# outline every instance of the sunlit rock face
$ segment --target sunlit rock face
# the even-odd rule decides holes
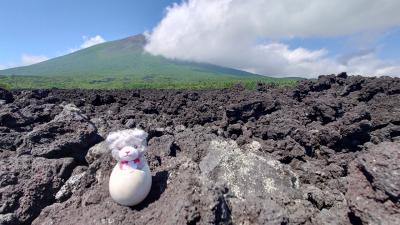
[[[199,164],[202,173],[213,180],[226,183],[228,187],[237,198],[241,199],[245,199],[250,196],[257,196],[268,197],[280,201],[291,198],[300,197],[300,192],[298,191],[300,184],[298,176],[287,166],[274,159],[270,159],[256,155],[252,150],[257,142],[253,142],[252,145],[244,146],[244,150],[240,149],[236,142],[231,140],[212,140],[207,154]]]

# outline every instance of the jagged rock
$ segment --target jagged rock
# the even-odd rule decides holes
[[[200,172],[197,166],[193,161],[181,157],[179,164],[180,166],[175,165],[166,171],[156,172],[153,178],[153,186],[149,196],[144,203],[136,207],[132,208],[121,206],[112,201],[108,193],[108,175],[105,181],[95,183],[89,191],[82,192],[83,187],[76,191],[67,201],[52,205],[44,209],[40,215],[32,224],[60,223],[65,224],[91,224],[108,223],[121,224],[125,223],[136,224],[186,224],[190,223],[213,224],[220,222],[228,222],[230,218],[228,214],[221,213],[224,210],[228,210],[223,196],[224,192],[223,188],[217,186],[205,178],[198,176]],[[107,168],[108,173],[112,168]],[[64,213],[56,213],[61,211]]]
[[[181,125],[177,125],[175,128],[176,133],[177,132],[181,132],[185,130],[187,128],[185,126],[180,124]]]
[[[315,186],[309,185],[304,185],[303,190],[304,199],[306,199],[319,210],[315,210],[315,216],[312,217],[315,224],[348,224],[348,218],[347,214],[349,213],[348,206],[344,195],[340,191],[334,190],[327,188],[323,190]]]
[[[81,185],[86,182],[82,182],[82,179],[85,179],[87,176],[87,168],[82,166],[77,166],[73,171],[71,175],[68,179],[58,191],[55,195],[55,200],[60,201],[64,200],[72,195],[75,191],[79,189],[80,185]]]
[[[372,224],[398,224],[398,153],[400,137],[400,79],[387,77],[375,78],[341,75],[320,76],[317,81],[303,79],[296,87],[260,86],[259,91],[240,88],[196,91],[186,90],[60,90],[12,90],[13,102],[7,103],[0,98],[0,223],[17,224],[144,224]],[[108,192],[109,175],[116,162],[107,152],[104,143],[94,146],[105,138],[109,132],[134,126],[142,128],[149,132],[149,150],[146,154],[152,173],[153,187],[147,199],[137,207],[122,207],[112,201]],[[65,104],[73,101],[79,108]]]
[[[129,128],[134,128],[136,124],[135,120],[133,119],[128,119],[125,124],[126,127]]]
[[[104,138],[106,138],[106,137],[108,133],[109,127],[110,129],[110,124],[108,124],[108,120],[107,122],[104,118],[100,117],[97,117],[99,118],[94,118],[90,120],[96,127],[100,136]]]
[[[328,96],[327,98],[321,99],[314,99],[310,102],[304,102],[308,105],[310,105],[307,113],[308,117],[315,121],[316,120],[318,120],[324,124],[334,121],[343,114],[342,107],[342,103],[339,101],[333,96]]]
[[[32,90],[31,93],[31,98],[40,99],[46,98],[49,95],[50,91],[51,90],[44,90],[41,89],[37,90]]]
[[[21,109],[21,108],[13,106],[5,107],[0,109],[0,126],[7,127],[13,129],[20,129],[31,125],[35,123],[42,123],[50,121],[52,119],[62,110],[58,107],[53,104],[44,104],[42,105],[29,105]]]
[[[389,84],[388,82],[385,82],[385,78],[381,79],[376,81],[377,82],[371,83],[366,83],[362,88],[358,98],[361,101],[367,101],[371,100],[374,96],[381,92],[383,92],[386,90],[388,90]]]
[[[17,222],[17,220],[14,214],[13,213],[10,213],[6,214],[0,214],[0,224],[3,225],[9,225],[16,224]]]
[[[106,154],[110,154],[111,153],[105,141],[103,141],[91,147],[88,151],[85,157],[87,163],[91,164],[92,163],[97,159]]]
[[[72,170],[75,165],[73,158],[55,159],[34,158],[30,156],[24,156],[16,157],[14,154],[6,158],[2,155],[0,167],[0,176],[2,180],[0,200],[0,214],[5,221],[14,221],[14,224],[29,224],[34,218],[40,214],[41,209],[51,204],[55,201],[54,194],[60,189],[62,185],[72,172]]]
[[[96,94],[93,99],[91,99],[89,100],[91,104],[95,106],[99,106],[107,104],[110,104],[116,102],[115,97],[111,95],[102,95]]]
[[[194,161],[198,163],[207,153],[209,148],[209,142],[217,137],[216,135],[212,133],[207,129],[200,126],[196,126],[191,129],[186,129],[182,132],[177,133],[174,135],[175,141],[174,143],[179,147],[181,153]],[[193,151],[194,148],[197,151]]]
[[[350,172],[348,190],[346,194],[346,198],[349,204],[353,217],[365,224],[400,224],[400,166],[399,162],[400,156],[400,143],[383,142],[378,145],[372,145],[368,147],[368,152],[360,155],[350,166]]]
[[[276,225],[287,224],[289,221],[288,212],[274,201],[269,199],[258,198],[253,196],[249,196],[244,200],[234,199],[227,201],[234,206],[231,206],[232,210],[232,224],[267,224]]]
[[[400,165],[399,161],[400,157],[400,143],[383,142],[378,145],[369,147],[369,154],[365,154],[359,157],[360,169],[368,176],[368,179],[373,181],[372,185],[375,189],[383,192],[390,198],[394,201],[400,201]]]
[[[155,103],[148,101],[144,101],[143,106],[143,112],[147,114],[154,114],[158,113],[157,107]]]
[[[4,127],[0,127],[0,151],[15,151],[16,147],[17,146],[18,146],[21,140],[20,134],[15,132],[13,132],[8,128]]]
[[[152,153],[156,154],[163,157],[167,156],[171,156],[175,157],[177,155],[177,151],[181,151],[175,142],[174,137],[171,135],[164,135],[160,137],[155,137],[151,139],[150,138],[149,144],[148,142],[149,147],[148,151]]]
[[[299,82],[292,92],[292,97],[298,101],[300,101],[304,98],[311,92],[311,88],[313,84],[313,82],[309,80],[304,79]]]
[[[12,93],[5,89],[1,88],[0,89],[0,100],[4,100],[6,104],[7,103],[10,103],[14,101],[14,97],[13,97]]]
[[[252,100],[254,101],[249,101],[237,104],[235,104],[228,106],[226,111],[225,113],[226,119],[228,123],[234,123],[240,120],[246,122],[248,119],[253,118],[258,118],[262,115],[268,114],[278,109],[279,109],[279,103],[275,101],[271,100],[262,100],[264,101],[256,100]]]
[[[234,196],[240,199],[246,199],[250,196],[260,196],[265,198],[269,198],[282,203],[292,199],[301,198],[299,190],[300,185],[298,177],[290,168],[280,163],[279,161],[259,156],[251,152],[244,152],[237,146],[236,142],[232,141],[218,140],[211,141],[208,153],[202,160],[199,165],[202,172],[205,176],[209,177],[216,182],[225,182],[227,186]]]
[[[61,113],[56,116],[52,121],[38,126],[24,137],[22,145],[16,150],[20,154],[30,154],[34,156],[38,156],[50,158],[73,157],[80,161],[84,160],[82,152],[86,152],[91,146],[101,141],[101,137],[98,135],[96,127],[89,120],[86,116],[80,113],[80,110],[73,105],[66,105]]]

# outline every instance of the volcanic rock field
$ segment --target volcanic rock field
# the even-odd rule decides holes
[[[337,75],[320,76],[317,81],[304,80],[294,87],[278,87],[273,85],[259,84],[256,90],[247,90],[238,85],[230,89],[196,91],[162,90],[124,90],[112,91],[90,90],[0,90],[0,224],[157,224],[383,224],[400,224],[400,78],[370,78],[342,73]],[[113,202],[108,193],[109,174],[116,163],[103,141],[110,131],[140,127],[149,133],[147,159],[151,169],[153,182],[150,194],[139,206],[125,207]]]

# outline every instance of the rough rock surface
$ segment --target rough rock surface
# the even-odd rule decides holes
[[[0,212],[0,224],[233,224],[400,224],[400,78],[368,78],[344,74],[323,76],[315,81],[306,80],[291,88],[259,84],[256,90],[246,90],[238,86],[231,89],[202,91],[147,90],[116,91],[53,90],[22,90],[10,92],[0,91]],[[110,131],[136,127],[143,128],[149,133],[147,158],[154,179],[151,192],[144,202],[134,207],[119,206],[110,199],[108,191],[108,178],[115,163],[102,141]]]
[[[370,224],[400,224],[400,143],[383,142],[378,145],[369,146],[368,152],[358,156],[356,160],[352,162],[350,166],[349,187],[346,196],[352,215],[359,218],[363,223]]]
[[[97,132],[97,128],[89,120],[85,115],[81,114],[79,108],[71,104],[63,106],[64,110],[54,117],[54,119],[47,123],[37,126],[33,130],[23,137],[22,143],[16,151],[20,154],[27,154],[41,157],[52,158],[73,157],[79,160],[84,160],[82,149],[87,149],[91,146],[99,142],[102,138]]]
[[[5,101],[1,103],[9,103],[13,101],[14,100],[13,97],[12,93],[5,89],[1,88],[0,89],[0,101]]]

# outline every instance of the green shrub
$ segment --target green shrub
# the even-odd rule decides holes
[[[273,83],[280,86],[292,86],[296,84],[299,79],[279,78],[264,77],[260,78],[234,77],[195,77],[197,78],[190,77],[186,79],[186,77],[162,76],[155,76],[150,80],[135,76],[115,76],[111,78],[101,76],[90,75],[86,76],[70,76],[66,77],[60,76],[0,76],[0,87],[2,83],[6,88],[21,89],[57,88],[70,89],[78,88],[81,89],[139,89],[143,88],[166,89],[189,89],[193,90],[229,88],[236,84],[241,83],[246,89],[255,89],[258,82],[267,83]]]
[[[11,88],[11,86],[10,85],[6,83],[0,82],[0,88],[8,90],[12,89]]]

